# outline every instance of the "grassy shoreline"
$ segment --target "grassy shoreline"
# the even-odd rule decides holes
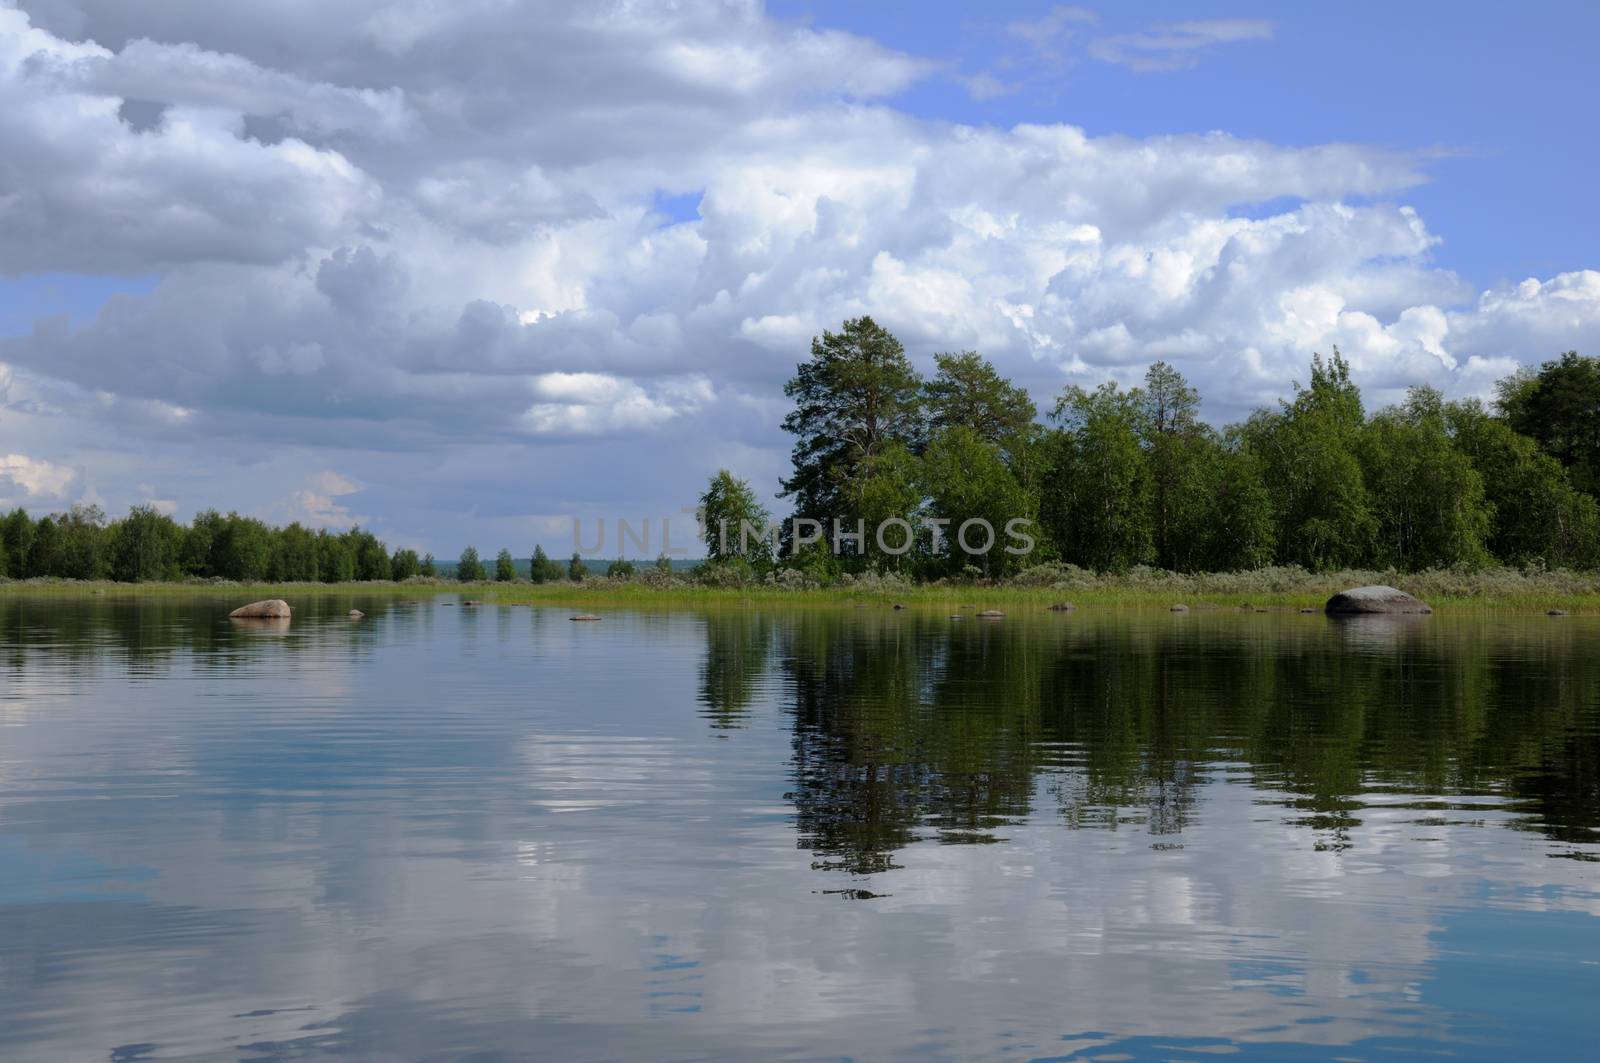
[[[1600,573],[1501,569],[1408,573],[1352,571],[1314,574],[1295,569],[1270,569],[1244,573],[1178,574],[1137,569],[1129,573],[1100,575],[1080,570],[1060,572],[1061,578],[1029,584],[942,583],[920,584],[871,577],[827,588],[792,589],[763,584],[739,587],[711,587],[683,579],[589,580],[582,583],[474,582],[439,581],[255,584],[217,582],[127,583],[57,580],[0,581],[0,597],[46,596],[183,597],[238,597],[241,603],[266,598],[345,596],[411,598],[450,594],[487,602],[585,607],[813,607],[904,604],[908,607],[1042,608],[1067,601],[1081,608],[1167,608],[1180,602],[1191,607],[1258,608],[1280,610],[1319,609],[1330,595],[1348,587],[1377,583],[1396,585],[1442,610],[1538,613],[1557,608],[1572,613],[1600,614]]]

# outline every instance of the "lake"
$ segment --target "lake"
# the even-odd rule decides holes
[[[464,605],[454,598],[306,597],[287,629],[228,622],[238,598],[0,598],[0,1058],[11,1060],[1214,1059],[1573,1058],[1593,1051],[1600,1016],[1600,619],[1460,615],[1347,621],[1289,613],[1014,610],[1003,622],[874,609],[605,611],[601,624],[570,623],[571,610]]]

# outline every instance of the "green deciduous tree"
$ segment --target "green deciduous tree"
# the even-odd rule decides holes
[[[111,544],[110,573],[112,579],[128,582],[138,582],[169,579],[177,573],[179,552],[183,538],[183,529],[168,516],[149,506],[136,506],[115,526]]]
[[[317,556],[321,582],[329,583],[347,582],[356,579],[356,560],[353,546],[345,536],[333,534],[326,529],[320,529],[317,536]]]
[[[1442,398],[1433,388],[1411,388],[1405,406],[1383,411],[1366,424],[1361,447],[1366,481],[1376,519],[1376,561],[1404,569],[1482,564],[1489,559],[1485,544],[1490,532],[1492,509],[1486,501],[1482,480],[1468,456],[1455,447],[1447,429]]]
[[[1062,427],[1053,437],[1052,469],[1042,499],[1041,519],[1060,556],[1067,561],[1102,570],[1120,570],[1148,560],[1152,549],[1150,519],[1151,479],[1148,458],[1140,440],[1143,415],[1138,396],[1121,391],[1111,382],[1090,393],[1076,386],[1065,389],[1051,416]]]
[[[1160,360],[1147,371],[1144,387],[1133,392],[1140,412],[1140,433],[1148,456],[1151,512],[1150,524],[1155,563],[1172,571],[1196,568],[1203,553],[1205,522],[1209,516],[1210,489],[1207,483],[1211,464],[1218,459],[1218,446],[1213,432],[1199,420],[1199,395],[1176,369]]]
[[[1191,536],[1199,544],[1197,553],[1177,552],[1189,568],[1212,571],[1235,571],[1259,568],[1273,563],[1276,533],[1272,503],[1257,457],[1240,443],[1237,430],[1215,443],[1215,450],[1205,464],[1202,482],[1205,495],[1200,505],[1183,510],[1194,515],[1194,525],[1180,530],[1180,536]]]
[[[1258,411],[1244,426],[1243,438],[1260,463],[1278,521],[1277,559],[1316,570],[1358,565],[1372,559],[1378,524],[1363,474],[1360,451],[1364,415],[1358,390],[1350,380],[1348,364],[1336,348],[1330,360],[1313,356],[1310,386],[1297,388],[1295,399],[1277,412]]]
[[[274,531],[270,568],[272,581],[315,582],[321,578],[321,570],[317,553],[318,541],[315,533],[296,522]]]
[[[923,458],[923,475],[929,510],[934,518],[948,522],[943,529],[941,550],[930,561],[947,572],[957,572],[967,564],[975,565],[993,579],[1025,562],[1019,556],[1006,553],[1008,523],[1029,516],[1030,505],[1025,492],[1006,465],[1000,445],[968,427],[955,425],[937,430],[930,439]],[[971,553],[962,546],[963,526],[972,521],[964,536]]]
[[[1537,372],[1529,370],[1514,375],[1499,384],[1499,404],[1511,428],[1535,441],[1566,468],[1574,487],[1592,496],[1600,495],[1600,359],[1582,356],[1570,350],[1557,359],[1545,362]]]
[[[1504,419],[1493,417],[1476,399],[1447,405],[1444,412],[1455,447],[1465,455],[1479,475],[1492,515],[1486,547],[1495,558],[1509,564],[1591,565],[1600,559],[1600,516],[1594,499],[1573,488],[1563,467],[1556,459],[1541,451],[1536,441],[1515,431]]]
[[[511,582],[516,578],[515,562],[509,549],[502,548],[497,555],[495,567],[495,580],[499,582]]]
[[[705,492],[699,500],[703,523],[703,535],[709,559],[714,563],[738,559],[758,568],[770,564],[772,545],[765,536],[770,516],[747,481],[735,477],[725,468],[712,477]]]
[[[912,525],[914,532],[919,521],[923,494],[923,472],[918,460],[904,444],[895,443],[882,448],[858,464],[847,487],[847,494],[851,501],[848,517],[840,518],[837,529],[830,520],[822,528],[824,541],[846,569],[868,565],[892,571],[908,570],[917,555],[916,551],[897,553],[905,537],[905,528],[888,522],[902,521]],[[883,543],[878,542],[881,528]],[[838,543],[833,542],[837,531]]]
[[[60,544],[54,574],[65,578],[85,580],[102,579],[109,573],[110,561],[105,513],[99,506],[75,504],[57,519],[60,535]]]
[[[29,550],[26,571],[27,577],[42,577],[59,575],[59,558],[62,540],[60,526],[53,516],[44,516],[35,524]]]
[[[391,557],[390,568],[391,579],[398,582],[411,578],[420,574],[421,563],[415,550],[408,548],[396,549]]]
[[[34,535],[34,524],[26,511],[18,506],[0,522],[0,545],[7,558],[7,576],[19,579],[28,577],[29,557]]]

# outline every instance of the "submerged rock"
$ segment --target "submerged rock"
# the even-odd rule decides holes
[[[1070,602],[1058,602],[1047,607],[1048,611],[1057,612],[1070,612],[1076,609],[1075,604]]]
[[[978,618],[992,620],[1003,619],[1006,615],[1003,611],[990,609],[981,611],[976,614]]]
[[[245,619],[288,619],[291,615],[291,608],[286,601],[279,599],[270,599],[251,603],[234,610],[228,615],[232,618]]]
[[[891,608],[897,611],[906,609],[908,607],[903,603],[898,602],[893,604]]]
[[[360,609],[350,609],[347,615],[350,619],[357,620],[362,618],[366,615]]]
[[[1190,610],[1187,605],[1180,603],[1171,606],[1169,611],[1176,613],[1186,613]]]
[[[1568,611],[1559,609],[1551,609],[1546,611],[1546,616],[1559,617],[1569,615]]]
[[[1334,595],[1325,603],[1324,612],[1330,615],[1364,615],[1429,614],[1433,611],[1427,604],[1396,588],[1383,585],[1374,585],[1349,589]]]
[[[600,616],[592,614],[579,614],[570,617],[570,620],[577,622],[597,622],[601,620]]]

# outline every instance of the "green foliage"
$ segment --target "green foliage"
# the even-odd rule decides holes
[[[957,427],[968,428],[983,440],[1006,451],[1027,435],[1037,416],[1036,405],[1026,391],[1001,377],[990,363],[974,351],[955,354],[935,354],[936,374],[924,387],[923,398],[928,430],[934,432]]]
[[[1446,427],[1442,397],[1432,388],[1412,388],[1404,407],[1383,411],[1365,426],[1362,442],[1363,471],[1378,525],[1374,558],[1379,563],[1409,570],[1431,567],[1479,566],[1489,561],[1485,543],[1490,531],[1492,510],[1486,500],[1482,480],[1469,457],[1454,446]]]
[[[1498,402],[1511,428],[1533,439],[1566,469],[1573,487],[1591,496],[1600,496],[1600,359],[1580,356],[1576,351],[1568,351],[1559,358],[1544,363],[1537,372],[1525,371],[1500,382]]]
[[[1236,432],[1231,439],[1219,442],[1203,469],[1203,503],[1186,513],[1194,513],[1194,526],[1185,525],[1178,534],[1199,544],[1198,552],[1192,555],[1180,549],[1176,555],[1189,563],[1179,566],[1181,570],[1223,572],[1257,569],[1273,563],[1276,534],[1272,501],[1255,455],[1238,444]]]
[[[1277,558],[1315,570],[1356,565],[1372,557],[1379,529],[1360,459],[1364,415],[1358,391],[1349,378],[1349,367],[1336,348],[1330,361],[1313,356],[1310,387],[1297,389],[1296,397],[1276,413],[1260,411],[1244,426],[1243,439],[1260,463],[1278,521]]]
[[[575,551],[569,561],[567,568],[567,577],[570,582],[582,582],[588,571],[579,553]]]
[[[938,430],[930,440],[923,460],[925,484],[930,510],[934,517],[947,521],[940,550],[930,561],[941,571],[952,575],[970,563],[980,568],[986,577],[995,578],[1018,566],[1019,557],[1006,553],[1008,523],[1030,509],[1024,492],[1005,463],[999,444],[972,428],[954,425]],[[979,551],[988,543],[987,551],[968,554],[961,545],[961,530],[967,521],[987,521],[988,532],[978,525],[971,526],[965,540]]]
[[[1148,370],[1144,388],[1133,392],[1141,416],[1139,430],[1148,458],[1150,481],[1151,533],[1155,563],[1171,570],[1193,570],[1203,550],[1209,495],[1205,478],[1217,459],[1215,434],[1198,420],[1199,396],[1176,369],[1164,362],[1157,362]]]
[[[793,475],[783,482],[783,497],[793,497],[797,516],[827,520],[855,515],[844,487],[857,481],[856,468],[895,443],[915,449],[922,431],[921,382],[898,341],[869,317],[847,320],[839,333],[825,332],[812,343],[810,360],[800,364],[784,391],[797,405],[783,420],[783,429],[797,437],[793,452]]]
[[[272,580],[287,582],[313,582],[319,580],[321,574],[318,556],[318,540],[315,534],[296,522],[276,531],[273,537],[270,568]]]
[[[463,582],[473,582],[485,580],[487,576],[486,570],[480,559],[479,554],[474,546],[468,546],[461,553],[458,560],[456,572],[456,579]]]
[[[541,545],[536,545],[532,558],[530,576],[533,583],[544,583],[559,580],[562,576],[562,568],[546,554]]]
[[[408,548],[396,550],[391,557],[390,568],[391,578],[397,582],[405,580],[421,574],[421,565],[416,551]]]
[[[703,523],[703,533],[709,559],[716,561],[739,558],[755,566],[765,567],[770,564],[772,544],[765,534],[770,517],[767,509],[760,504],[748,482],[735,477],[724,468],[713,476],[700,500]]]
[[[916,553],[893,553],[901,548],[906,532],[905,526],[886,523],[892,521],[905,521],[916,531],[922,497],[922,466],[904,445],[894,442],[857,464],[847,490],[848,510],[856,519],[854,523],[842,519],[838,529],[842,554],[847,567],[861,568],[865,565],[894,570],[908,567]],[[824,541],[831,541],[835,531],[830,521],[823,529]],[[860,532],[861,539],[858,543],[851,537]],[[878,542],[881,528],[883,545]]]
[[[53,571],[48,574],[71,579],[91,580],[103,578],[109,574],[110,561],[105,513],[98,505],[74,505],[58,519],[60,541]]]
[[[8,514],[0,524],[0,548],[7,560],[7,575],[18,580],[32,574],[29,570],[29,561],[35,530],[35,525],[26,511],[19,507]]]
[[[357,579],[363,581],[375,581],[391,579],[390,559],[386,546],[371,533],[356,527],[346,534],[351,543],[355,564]]]
[[[322,528],[317,536],[317,554],[321,581],[329,583],[350,581],[356,579],[356,561],[354,548],[347,537],[334,535]]]
[[[1505,420],[1491,416],[1476,400],[1446,405],[1445,415],[1454,446],[1467,457],[1479,475],[1492,513],[1486,547],[1495,558],[1512,564],[1593,565],[1600,559],[1600,517],[1594,499],[1574,489],[1559,461],[1540,451],[1534,440],[1517,432]]]
[[[437,575],[437,565],[434,556],[431,552],[424,554],[419,570],[419,575],[429,578],[435,578]]]
[[[509,549],[502,548],[497,555],[495,567],[495,581],[500,582],[509,582],[514,580],[516,576],[514,559]]]
[[[1151,478],[1148,457],[1140,441],[1143,412],[1138,394],[1123,393],[1112,382],[1091,393],[1075,386],[1065,389],[1051,416],[1063,427],[1054,440],[1054,460],[1041,517],[1047,531],[1053,536],[1060,556],[1070,562],[1101,570],[1120,570],[1147,560],[1153,551],[1150,520]]]
[[[126,582],[139,582],[170,579],[176,574],[183,529],[169,517],[148,506],[136,507],[113,529],[110,568],[111,579]]]
[[[606,574],[607,578],[622,579],[630,579],[636,574],[636,568],[633,562],[625,559],[617,559],[608,564]]]
[[[270,529],[261,521],[230,512],[226,517],[222,518],[217,532],[211,543],[210,557],[214,575],[240,582],[259,582],[269,577],[272,554],[272,537]]]

